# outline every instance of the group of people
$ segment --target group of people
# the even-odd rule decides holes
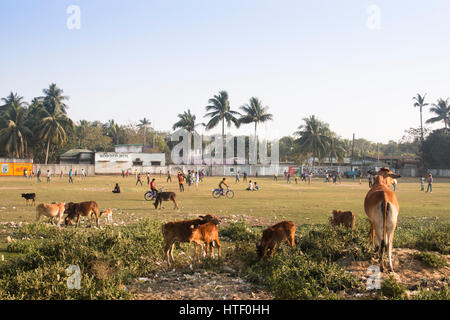
[[[253,183],[250,179],[249,184],[249,185],[247,189],[245,190],[250,191],[258,191],[259,189],[259,187],[256,181]]]
[[[35,175],[34,171],[25,169],[24,172],[24,177],[27,178],[33,178],[36,174],[37,182],[42,182],[41,177],[43,173],[40,167]],[[73,176],[77,176],[78,174],[78,170],[73,171],[72,169],[69,169],[68,175],[69,179],[68,183],[73,183]],[[52,172],[48,169],[45,174],[46,174],[46,182],[49,183],[51,182]],[[81,175],[82,179],[86,179],[86,172],[83,167],[81,170]],[[64,174],[62,170],[61,171],[59,175],[61,180],[63,178]]]
[[[432,192],[433,177],[431,173],[428,174],[426,174],[420,178],[421,187],[421,191],[424,191],[425,189],[424,187],[425,181],[428,183],[426,193],[430,192],[431,194]]]

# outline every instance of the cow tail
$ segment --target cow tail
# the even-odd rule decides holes
[[[388,242],[387,237],[387,216],[389,212],[390,208],[390,205],[386,198],[387,197],[385,197],[382,203],[383,211],[383,237],[381,243],[381,253],[383,254]]]

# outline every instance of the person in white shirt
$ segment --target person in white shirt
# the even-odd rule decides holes
[[[251,180],[249,182],[249,187],[245,190],[249,191],[253,191],[253,184]]]

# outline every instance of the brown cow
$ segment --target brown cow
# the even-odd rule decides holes
[[[162,205],[162,201],[167,201],[171,200],[175,205],[174,209],[179,209],[176,200],[176,194],[173,192],[158,192],[156,196],[155,203],[154,202],[155,209],[158,209],[158,203],[161,210]]]
[[[165,243],[165,255],[168,263],[174,262],[173,253],[173,249],[175,242],[190,242],[189,238],[191,237],[192,231],[191,227],[193,224],[194,228],[200,224],[204,224],[211,221],[216,224],[220,224],[220,220],[214,215],[209,214],[205,216],[200,216],[196,219],[184,220],[165,223],[162,227],[162,232],[164,237]]]
[[[331,226],[334,227],[341,225],[345,226],[347,228],[351,228],[352,230],[355,226],[355,217],[353,212],[349,211],[333,210],[332,213],[333,215],[329,220]]]
[[[213,248],[213,242],[217,243],[218,251],[218,257],[222,256],[221,255],[221,246],[218,237],[218,230],[217,221],[211,221],[204,224],[198,225],[197,226],[191,225],[190,227],[191,231],[191,235],[189,237],[189,242],[193,242],[198,245],[195,245],[194,260],[196,256],[198,261],[200,261],[197,251],[197,249],[205,244],[205,254],[210,255],[208,256],[214,255]]]
[[[62,221],[62,219],[65,209],[65,205],[64,201],[59,203],[51,204],[40,203],[36,208],[36,221],[39,221],[41,216],[44,216],[49,217],[51,222],[53,223],[53,220],[56,216],[57,220],[57,226],[59,227]]]
[[[256,243],[257,253],[259,258],[263,259],[267,251],[268,251],[270,257],[272,257],[274,253],[276,246],[281,244],[283,241],[287,241],[292,247],[295,247],[295,232],[296,228],[294,223],[291,221],[283,221],[264,230],[260,243]]]
[[[370,238],[373,244],[376,239],[376,248],[379,252],[379,256],[380,270],[383,271],[384,267],[383,258],[385,249],[387,248],[388,252],[390,270],[393,271],[392,258],[393,237],[396,228],[399,211],[399,205],[395,193],[388,186],[392,184],[393,179],[400,178],[400,175],[395,174],[388,168],[381,168],[378,172],[375,181],[365,198],[364,205],[365,211],[370,222]]]
[[[92,217],[95,216],[97,228],[98,227],[99,215],[98,208],[98,204],[94,201],[87,201],[85,202],[75,203],[71,202],[66,204],[65,209],[68,215],[65,219],[65,225],[71,225],[72,220],[77,219],[76,223],[76,227],[78,227],[81,216],[90,216],[90,221],[92,225]]]

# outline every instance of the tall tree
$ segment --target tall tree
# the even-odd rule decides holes
[[[225,146],[225,121],[228,127],[230,127],[232,123],[238,128],[240,124],[238,117],[241,116],[239,112],[231,110],[228,94],[226,91],[220,91],[218,95],[214,95],[214,97],[208,100],[209,105],[205,107],[207,112],[204,117],[209,117],[210,119],[206,125],[206,129],[209,130],[217,126],[221,121],[222,125],[222,141]],[[225,155],[223,152],[223,164]]]
[[[243,112],[242,116],[240,117],[239,122],[245,124],[254,123],[255,127],[255,137],[257,137],[257,127],[258,123],[263,123],[273,119],[273,115],[267,112],[269,107],[267,106],[263,107],[262,101],[255,97],[250,98],[249,103],[240,107]]]
[[[330,131],[328,125],[318,119],[313,115],[307,118],[303,118],[304,124],[299,126],[297,131],[293,134],[300,137],[296,140],[301,150],[306,153],[307,152],[312,154],[313,158],[313,163],[315,158],[317,158],[319,162],[325,155],[326,149],[329,142],[329,137]]]
[[[141,122],[137,125],[140,129],[141,127],[144,131],[144,147],[146,144],[146,137],[147,129],[149,128],[151,124],[150,120],[144,117],[142,120],[138,120]]]
[[[448,133],[448,126],[450,122],[450,108],[449,99],[444,100],[442,99],[438,99],[437,104],[433,104],[431,108],[429,110],[437,116],[431,118],[426,121],[426,123],[434,123],[438,122],[443,121],[444,123],[445,132]]]
[[[420,117],[421,135],[421,139],[422,143],[424,141],[423,126],[422,112],[423,108],[424,107],[428,105],[428,103],[425,103],[425,100],[426,94],[422,96],[419,94],[418,93],[416,97],[413,97],[413,100],[415,100],[414,107],[419,107],[420,113]]]
[[[6,98],[2,99],[5,103],[0,114],[0,144],[8,156],[19,158],[24,157],[27,152],[27,141],[29,136],[31,136],[31,131],[27,125],[27,110],[26,105],[23,101],[23,97],[17,95],[12,93]]]
[[[106,132],[106,135],[110,137],[115,144],[119,144],[122,132],[121,131],[121,127],[112,119],[107,122],[104,127]]]
[[[192,114],[191,113],[189,109],[182,114],[178,114],[178,116],[176,116],[180,119],[172,126],[173,130],[175,130],[178,128],[184,129],[188,131],[189,133],[193,133],[194,132],[196,127],[200,125],[206,126],[205,125],[204,123],[196,123],[196,116]]]
[[[63,90],[59,88],[54,84],[51,84],[48,89],[43,89],[44,96],[43,99],[42,106],[39,111],[39,116],[41,121],[40,132],[41,139],[47,142],[45,164],[47,164],[50,144],[64,144],[67,140],[67,134],[66,130],[73,130],[73,121],[66,115],[67,106],[63,101],[69,99],[65,96],[63,96]]]

